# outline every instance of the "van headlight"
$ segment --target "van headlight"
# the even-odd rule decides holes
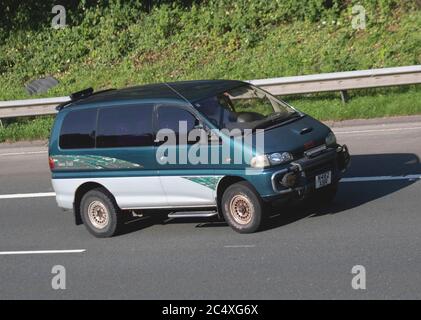
[[[288,162],[294,159],[291,153],[287,152],[283,152],[281,153],[273,153],[268,156],[270,164],[272,165],[276,165]]]
[[[294,159],[291,153],[287,152],[283,152],[281,153],[277,153],[258,155],[252,158],[250,164],[252,167],[257,168],[262,168],[281,164],[286,163]]]
[[[326,146],[331,147],[331,146],[335,146],[337,143],[335,134],[332,132],[330,132],[325,139],[325,142]]]

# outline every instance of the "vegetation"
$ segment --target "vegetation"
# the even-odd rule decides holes
[[[148,1],[70,1],[67,6],[66,28],[56,30],[51,27],[53,1],[35,1],[19,2],[5,0],[0,3],[0,10],[5,13],[0,25],[0,100],[22,99],[31,97],[24,91],[24,83],[50,74],[60,80],[60,84],[39,97],[66,95],[90,86],[100,89],[163,81],[215,78],[252,79],[419,64],[421,63],[421,13],[416,2],[408,0],[354,0],[308,0],[300,2],[293,0],[268,0]],[[351,101],[346,107],[342,106],[337,94],[286,97],[289,101],[303,110],[321,119],[339,119],[421,113],[421,91],[419,86],[392,89],[362,90],[351,93]],[[45,118],[33,120],[27,119],[8,122],[0,132],[0,141],[27,138],[44,138],[48,136],[48,129],[51,119]],[[358,30],[352,28],[352,6],[361,3],[366,11],[366,29]]]
[[[50,116],[44,116],[33,119],[22,119],[18,122],[12,122],[1,127],[0,128],[0,142],[12,142],[22,140],[31,140],[48,139],[54,118]]]

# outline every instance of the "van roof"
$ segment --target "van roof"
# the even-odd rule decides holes
[[[140,101],[138,100],[168,99],[183,102],[187,100],[188,102],[193,103],[204,98],[210,97],[223,91],[246,84],[244,82],[233,80],[195,80],[193,81],[184,81],[164,83],[151,84],[131,87],[113,90],[107,90],[87,97],[68,104],[68,107],[85,105],[86,104],[91,104],[108,102],[116,100],[127,100]]]

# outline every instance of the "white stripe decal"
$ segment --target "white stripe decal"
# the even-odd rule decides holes
[[[53,192],[46,192],[42,193],[32,193],[14,194],[10,194],[0,195],[0,199],[11,199],[28,198],[47,197],[54,197],[56,194]]]
[[[50,254],[69,253],[82,253],[86,251],[86,249],[76,249],[72,250],[44,250],[24,251],[0,251],[0,255],[15,255],[34,254]]]

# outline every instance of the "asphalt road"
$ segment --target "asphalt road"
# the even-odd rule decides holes
[[[237,234],[225,224],[204,219],[163,221],[139,220],[128,223],[124,234],[110,239],[94,239],[82,226],[74,226],[72,214],[58,209],[53,197],[39,193],[52,192],[45,146],[0,146],[0,299],[189,299],[390,299],[421,299],[421,166],[419,159],[421,152],[421,119],[416,117],[390,121],[386,124],[377,124],[378,121],[355,122],[333,127],[339,141],[349,145],[352,155],[352,164],[334,203],[326,208],[291,206],[279,209],[264,231],[248,235]],[[60,264],[66,269],[66,290],[52,290],[52,267]],[[355,290],[350,284],[354,276],[351,272],[354,265],[363,265],[366,271],[366,290]],[[82,252],[35,253],[26,251],[77,249]],[[34,193],[32,199],[22,193]]]

